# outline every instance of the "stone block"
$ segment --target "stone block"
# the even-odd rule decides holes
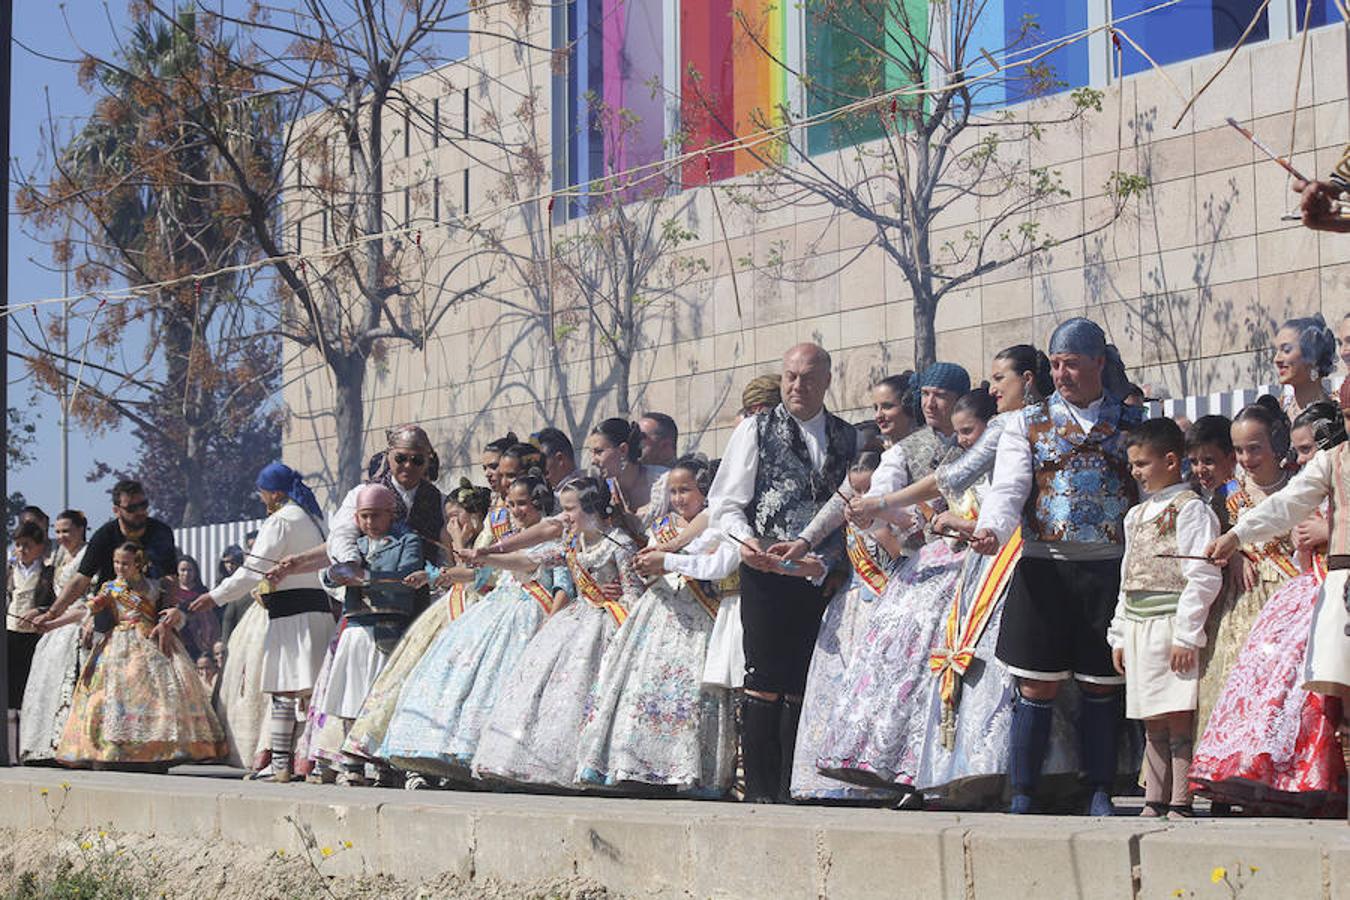
[[[474,818],[474,876],[521,882],[569,877],[577,873],[577,860],[580,849],[571,816],[521,810],[493,809],[484,811]]]
[[[853,827],[845,823],[820,827],[817,839],[817,852],[820,863],[820,896],[866,900],[926,900],[943,897],[954,866],[958,880],[963,859],[960,854],[947,854],[943,839],[944,831],[915,817],[904,816],[908,821],[881,828],[865,826]]]
[[[1100,824],[1081,819],[1067,821],[1039,818],[1023,822],[999,821],[974,825],[965,839],[968,857],[969,883],[975,897],[1075,897],[1084,900],[1132,900],[1132,842],[1137,839],[1138,829],[1131,823]]]
[[[819,875],[819,847],[815,830],[799,818],[795,822],[785,821],[773,811],[749,810],[749,814],[700,822],[690,830],[688,838],[691,876],[687,890],[691,896],[713,900],[783,900],[787,898],[824,896]]]
[[[364,850],[368,860],[373,859],[375,870],[408,880],[430,879],[447,872],[462,878],[472,878],[474,870],[474,817],[470,812],[436,806],[382,804],[378,810],[378,836],[373,854]]]
[[[1199,820],[1143,835],[1139,841],[1140,898],[1165,898],[1174,896],[1176,891],[1193,892],[1195,897],[1219,897],[1238,896],[1246,900],[1278,900],[1325,897],[1321,840],[1318,827],[1310,823],[1238,823]]]

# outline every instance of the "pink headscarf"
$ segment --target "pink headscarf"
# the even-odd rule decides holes
[[[359,512],[363,510],[384,510],[396,514],[398,506],[398,499],[393,491],[382,483],[369,483],[364,485],[358,490],[355,509]]]

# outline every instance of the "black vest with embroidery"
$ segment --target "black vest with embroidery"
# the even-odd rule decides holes
[[[822,472],[815,471],[800,427],[780,404],[771,411],[756,415],[758,458],[754,495],[745,513],[757,536],[774,541],[797,538],[846,477],[855,452],[857,433],[853,426],[826,412],[826,451]],[[829,539],[830,544],[838,542],[841,536],[837,533]]]

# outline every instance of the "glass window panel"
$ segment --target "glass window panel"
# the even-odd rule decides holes
[[[1261,0],[1183,0],[1179,4],[1155,11],[1120,25],[1161,66],[1233,48],[1261,5]],[[1123,75],[1130,75],[1150,68],[1148,61],[1127,42],[1123,42]],[[1116,19],[1157,6],[1157,0],[1112,0],[1112,12]],[[1265,40],[1269,37],[1268,13],[1264,12],[1247,40],[1247,44]]]
[[[1343,22],[1344,20],[1336,6],[1335,0],[1313,0],[1311,12],[1311,27],[1318,27],[1330,24]],[[1307,5],[1306,0],[1294,0],[1299,30],[1302,30],[1305,15],[1307,11]]]

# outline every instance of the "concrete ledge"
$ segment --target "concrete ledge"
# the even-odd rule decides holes
[[[626,896],[721,898],[913,898],[955,900],[1033,897],[1121,900],[1182,897],[1293,898],[1304,900],[1350,900],[1350,830],[1343,822],[1282,820],[1201,820],[1165,824],[1131,818],[1108,820],[868,810],[457,792],[422,792],[248,783],[222,778],[12,769],[0,771],[0,828],[70,830],[108,828],[122,832],[222,838],[265,850],[300,851],[306,829],[320,846],[352,846],[334,858],[333,874],[379,873],[418,882],[445,874],[515,883],[581,876]]]

